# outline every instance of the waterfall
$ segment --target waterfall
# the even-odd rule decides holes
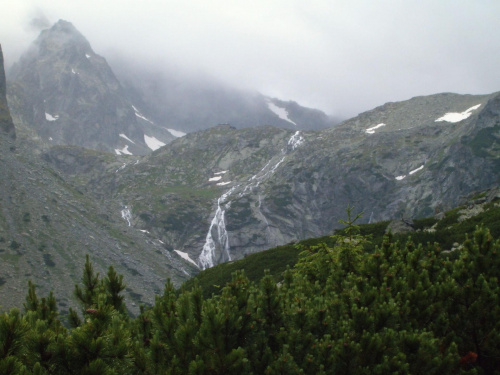
[[[231,261],[229,241],[225,223],[225,210],[229,207],[229,203],[225,205],[225,209],[223,209],[224,202],[234,190],[236,188],[233,187],[219,198],[217,202],[217,209],[210,225],[202,251],[198,259],[199,264],[201,269],[204,269],[212,267],[217,263]]]
[[[130,209],[125,205],[121,211],[121,214],[122,218],[128,222],[128,226],[131,226],[131,223],[132,217]]]
[[[260,171],[248,179],[247,183],[243,186],[239,185],[234,186],[217,200],[217,208],[209,228],[203,248],[198,258],[198,264],[202,270],[212,267],[217,264],[231,260],[229,240],[225,220],[225,211],[230,208],[230,203],[225,203],[226,199],[237,189],[239,190],[238,196],[241,197],[246,194],[251,193],[258,189],[260,184],[274,174],[278,168],[285,160],[287,153],[293,151],[304,143],[304,139],[298,130],[289,139],[286,147],[281,150],[281,154],[276,155],[270,159]],[[259,203],[258,208],[261,218],[265,222],[270,240],[272,236],[271,228],[267,219],[261,210],[262,203],[260,194],[258,195]]]

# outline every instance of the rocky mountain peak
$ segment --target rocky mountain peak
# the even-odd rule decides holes
[[[11,71],[10,97],[15,121],[35,131],[41,139],[52,145],[73,145],[120,154],[136,155],[148,153],[158,145],[162,145],[170,141],[175,137],[167,130],[149,120],[148,115],[142,112],[138,105],[129,100],[127,93],[104,58],[94,52],[85,37],[69,22],[60,20],[49,29],[43,31]]]
[[[67,48],[73,48],[77,47],[81,49],[85,52],[93,52],[89,43],[83,35],[76,29],[72,23],[62,20],[57,21],[51,28],[43,31],[38,38],[35,43],[42,48],[42,51],[45,50],[49,52],[63,50]]]

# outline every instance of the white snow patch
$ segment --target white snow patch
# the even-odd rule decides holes
[[[174,250],[175,252],[185,260],[190,262],[196,266],[198,268],[199,268],[197,263],[191,258],[190,257],[186,252],[183,252],[179,250]]]
[[[186,133],[178,130],[167,128],[167,129],[173,136],[178,137],[182,137],[186,135]]]
[[[424,165],[420,166],[420,167],[413,170],[409,172],[409,175],[411,175],[423,169],[424,167]]]
[[[154,124],[154,122],[153,122],[142,115],[138,113],[135,113],[136,116],[152,124]]]
[[[292,150],[294,150],[304,142],[304,139],[300,133],[300,131],[297,131],[290,139],[289,138],[288,145],[292,147]]]
[[[117,173],[119,171],[124,169],[127,165],[127,163],[123,163],[123,165],[116,170],[115,173]],[[116,150],[115,151],[116,153]]]
[[[51,137],[49,137],[49,141],[52,141],[54,139]]]
[[[78,74],[80,73],[76,72],[72,67],[71,72],[74,74]]]
[[[140,232],[147,233],[149,234],[150,232],[146,230],[139,230]]]
[[[367,129],[364,131],[368,134],[374,134],[376,129],[380,128],[381,127],[386,126],[386,124],[382,123],[381,123],[377,125]]]
[[[227,169],[226,171],[215,172],[214,175],[218,175],[227,173]]]
[[[133,141],[124,134],[122,133],[120,133],[119,136],[134,144],[136,143]]]
[[[280,118],[283,120],[287,121],[295,125],[297,125],[296,123],[291,120],[288,116],[288,111],[284,108],[279,107],[272,102],[269,99],[267,100],[268,108]]]
[[[136,116],[152,124],[154,124],[154,122],[153,122],[144,116],[136,107],[132,105],[132,107],[134,111]]]
[[[45,117],[47,121],[54,121],[58,120],[59,116],[57,115],[52,116],[52,115],[46,112],[45,113]]]
[[[480,104],[471,107],[465,111],[460,113],[456,112],[451,112],[447,113],[443,116],[435,120],[435,122],[446,121],[446,122],[455,123],[459,122],[471,116],[472,112],[473,111],[477,109],[482,105]]]
[[[124,145],[126,146],[122,149],[116,149],[114,150],[117,155],[133,155],[128,149],[128,145]]]
[[[216,184],[216,185],[221,186],[223,186],[231,183],[231,181],[227,182],[221,182]]]
[[[218,181],[222,179],[222,176],[217,176],[209,178],[208,182],[209,180],[209,182]]]
[[[403,180],[406,176],[407,175],[403,175],[395,177],[395,179],[401,181],[399,180]]]
[[[153,136],[151,137],[145,134],[144,135],[144,140],[148,147],[154,151],[165,145],[166,144],[162,142]]]
[[[89,54],[85,54],[85,57],[88,59],[90,59],[91,56]]]

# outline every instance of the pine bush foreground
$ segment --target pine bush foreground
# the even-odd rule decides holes
[[[128,317],[121,293],[126,286],[111,266],[106,276],[101,279],[87,257],[81,285],[75,287],[75,295],[81,306],[80,311],[70,310],[67,329],[61,322],[53,295],[39,299],[31,281],[22,313],[16,308],[0,316],[0,374],[242,374],[500,374],[500,242],[493,239],[488,230],[480,227],[454,252],[443,252],[438,244],[397,243],[389,233],[372,253],[363,252],[363,245],[370,239],[361,235],[348,209],[347,230],[332,237],[334,246],[321,245],[304,248],[297,265],[283,273],[282,281],[278,284],[267,274],[258,283],[250,282],[240,270],[218,295],[205,299],[198,285],[188,291],[176,291],[168,280],[163,295],[157,296],[153,308],[143,308],[137,318]]]

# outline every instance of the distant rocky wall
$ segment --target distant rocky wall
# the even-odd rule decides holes
[[[5,75],[3,55],[2,50],[0,44],[0,131],[7,134],[10,138],[15,139],[16,135],[14,125],[11,118],[7,102],[6,95],[6,79]]]

